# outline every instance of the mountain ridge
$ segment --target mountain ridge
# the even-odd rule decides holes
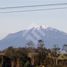
[[[42,39],[44,41],[45,45],[45,47],[50,48],[52,48],[55,43],[56,45],[57,43],[58,47],[63,48],[61,47],[65,44],[67,44],[67,33],[66,33],[62,31],[60,31],[54,28],[50,27],[44,28],[41,26],[36,28],[34,27],[30,29],[25,30],[14,33],[8,34],[4,39],[0,40],[0,46],[1,44],[0,49],[4,49],[10,46],[17,47],[25,47],[26,43],[30,41],[34,41],[32,42],[35,44],[35,48],[37,46],[38,40]]]

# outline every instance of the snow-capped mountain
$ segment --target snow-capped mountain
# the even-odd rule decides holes
[[[36,27],[34,27],[30,29],[21,31],[16,33],[10,34],[4,38],[5,39],[0,40],[0,49],[2,49],[6,48],[10,46],[17,47],[22,47],[26,46],[26,43],[30,41],[32,41],[35,45],[36,48],[38,41],[39,40],[43,40],[45,44],[45,47],[50,48],[54,47],[52,46],[56,44],[59,46],[57,47],[61,47],[65,44],[67,44],[67,33],[65,33],[56,29],[49,27],[45,28],[41,26],[39,27],[34,28]]]

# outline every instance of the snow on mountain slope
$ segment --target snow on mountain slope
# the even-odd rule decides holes
[[[33,41],[36,46],[35,47],[37,46],[38,40],[42,39],[44,42],[46,47],[48,48],[52,48],[54,44],[56,44],[60,47],[61,47],[65,44],[67,44],[67,33],[65,33],[56,29],[49,27],[45,28],[41,26],[39,27],[34,27],[30,29],[21,31],[16,33],[10,34],[4,38],[5,39],[0,40],[0,49],[2,49],[6,48],[10,46],[17,47],[24,47],[25,46],[27,42],[32,41]]]

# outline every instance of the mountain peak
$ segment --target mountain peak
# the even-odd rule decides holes
[[[38,25],[36,26],[35,26],[32,28],[38,29],[42,29],[42,28],[46,29],[48,27],[45,25],[39,25],[41,26]]]

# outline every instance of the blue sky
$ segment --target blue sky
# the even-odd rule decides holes
[[[45,25],[51,27],[56,28],[67,33],[67,9],[63,9],[61,10],[57,10],[43,11],[29,12],[15,13],[0,13],[0,39],[1,39],[7,35],[7,34],[15,32],[20,31],[27,28],[37,25]],[[19,6],[23,5],[21,6],[26,5],[37,5],[40,4],[38,5],[43,4],[58,3],[67,3],[67,1],[65,0],[0,0],[0,7],[8,7],[15,6]],[[11,9],[14,10],[24,10],[22,9]],[[50,8],[48,7],[38,7],[41,8]],[[9,10],[0,10],[1,11],[11,11]],[[62,6],[65,7],[67,6]],[[31,7],[30,9],[32,9]]]

